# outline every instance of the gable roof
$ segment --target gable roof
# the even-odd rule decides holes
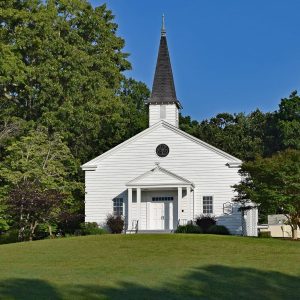
[[[166,185],[170,186],[175,185],[173,186],[184,185],[190,185],[194,186],[194,184],[190,181],[178,175],[159,166],[159,163],[156,167],[150,170],[130,181],[125,185],[130,186],[151,186],[155,185],[155,186],[159,185],[162,186]]]
[[[107,157],[113,153],[121,149],[136,140],[144,136],[153,131],[157,128],[161,126],[173,131],[178,134],[202,146],[207,149],[212,151],[221,156],[228,159],[228,163],[234,163],[241,164],[242,162],[241,160],[215,147],[201,140],[196,138],[185,132],[165,121],[162,120],[160,121],[141,132],[129,139],[118,145],[106,152],[89,161],[80,167],[84,170],[94,170],[97,168],[97,164],[103,159]]]

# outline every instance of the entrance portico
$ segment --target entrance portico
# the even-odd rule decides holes
[[[171,231],[177,228],[178,224],[184,224],[193,219],[193,199],[192,195],[194,186],[191,182],[167,170],[158,166],[133,180],[127,183],[128,190],[127,207],[127,231],[138,230],[162,230]]]

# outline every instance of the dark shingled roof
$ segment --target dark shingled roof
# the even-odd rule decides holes
[[[176,103],[180,109],[181,105],[179,101],[176,96],[175,86],[174,83],[172,69],[171,65],[166,37],[164,28],[163,26],[159,49],[156,67],[153,84],[152,91],[150,98],[148,99],[148,103],[159,104]]]

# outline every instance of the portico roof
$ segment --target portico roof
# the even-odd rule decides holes
[[[194,187],[194,184],[190,181],[170,171],[165,169],[158,165],[157,166],[149,171],[146,172],[132,180],[127,183],[126,186],[146,186],[144,187],[153,186],[175,186],[190,186]]]

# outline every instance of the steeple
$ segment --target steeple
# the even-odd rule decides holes
[[[152,92],[148,103],[161,103],[159,104],[176,103],[180,108],[180,103],[177,99],[176,94],[172,70],[168,48],[166,35],[165,24],[165,18],[163,14],[162,19],[162,23],[160,43],[157,61],[152,90]]]
[[[150,126],[152,125],[157,121],[164,119],[168,122],[178,127],[178,109],[182,108],[178,98],[177,100],[176,94],[172,70],[168,47],[167,42],[165,24],[165,18],[163,14],[162,18],[162,22],[160,42],[156,66],[151,96],[148,100],[149,108],[149,122]],[[176,112],[172,115],[177,115],[176,120],[173,121],[168,118],[168,112],[171,106],[176,108]],[[150,113],[154,111],[153,107],[151,110],[151,105],[157,105],[164,106],[162,109],[160,106],[160,112],[159,116]],[[162,110],[167,111],[162,114]]]

